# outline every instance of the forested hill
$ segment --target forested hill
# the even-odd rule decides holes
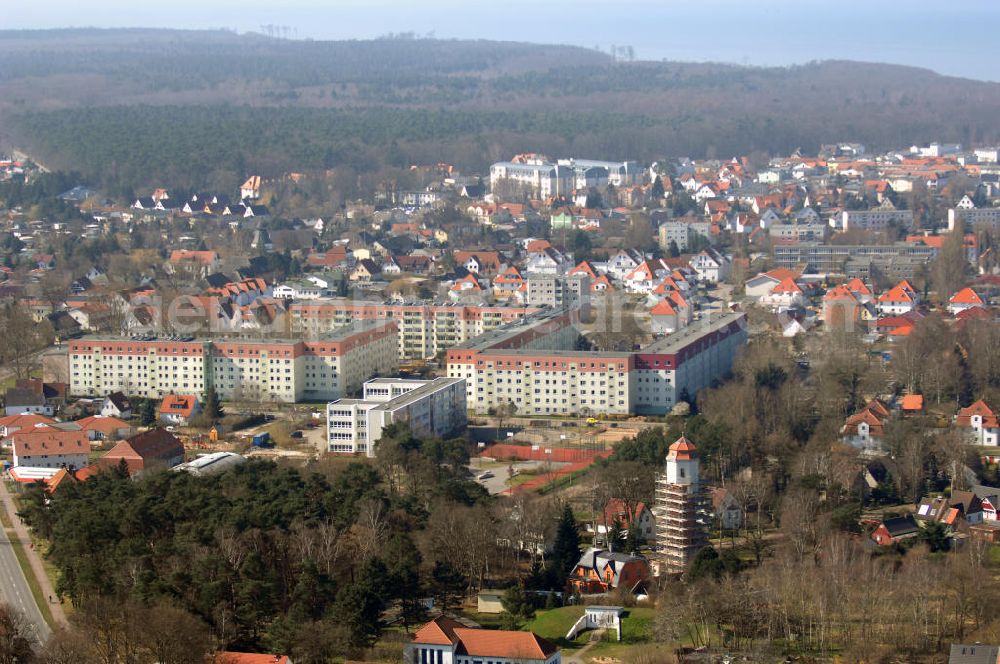
[[[754,152],[786,153],[798,147],[814,152],[823,141],[858,140],[880,149],[936,140],[975,143],[1000,141],[1000,85],[948,77],[917,68],[837,61],[782,68],[753,68],[719,64],[619,61],[591,49],[518,43],[401,38],[332,42],[283,40],[221,31],[75,30],[0,33],[0,144],[13,144],[38,154],[49,166],[77,169],[96,183],[113,188],[165,183],[197,186],[219,169],[273,175],[288,171],[345,166],[367,173],[385,167],[447,160],[465,170],[480,170],[490,162],[521,150],[647,160],[669,155],[724,156]]]

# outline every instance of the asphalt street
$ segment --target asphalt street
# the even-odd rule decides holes
[[[0,600],[12,606],[24,615],[33,629],[35,635],[39,642],[44,642],[49,636],[51,632],[34,600],[29,586],[19,564],[5,528],[0,528]]]

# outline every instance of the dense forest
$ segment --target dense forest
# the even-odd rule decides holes
[[[108,187],[199,186],[216,170],[276,176],[288,171],[347,166],[364,173],[386,166],[448,161],[467,171],[482,171],[490,162],[524,150],[649,161],[667,155],[712,156],[816,150],[823,141],[858,140],[880,149],[931,141],[988,142],[1000,139],[993,120],[1000,106],[1000,85],[941,76],[916,68],[848,62],[824,62],[784,68],[759,68],[709,64],[616,61],[605,54],[582,48],[499,42],[399,38],[337,42],[292,41],[223,32],[78,30],[35,32],[0,32],[0,143],[24,148],[52,167],[79,170],[91,183]]]

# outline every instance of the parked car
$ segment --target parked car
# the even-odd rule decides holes
[[[290,437],[294,439],[299,439],[303,438],[303,432],[299,430],[298,430],[291,432]]]
[[[480,480],[484,480],[489,479],[495,477],[494,473],[490,471],[486,471],[478,475],[477,479]]]

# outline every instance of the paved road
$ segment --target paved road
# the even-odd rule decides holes
[[[29,586],[19,564],[5,528],[0,528],[0,599],[24,614],[34,631],[36,637],[41,643],[48,639],[51,632],[34,600]]]

